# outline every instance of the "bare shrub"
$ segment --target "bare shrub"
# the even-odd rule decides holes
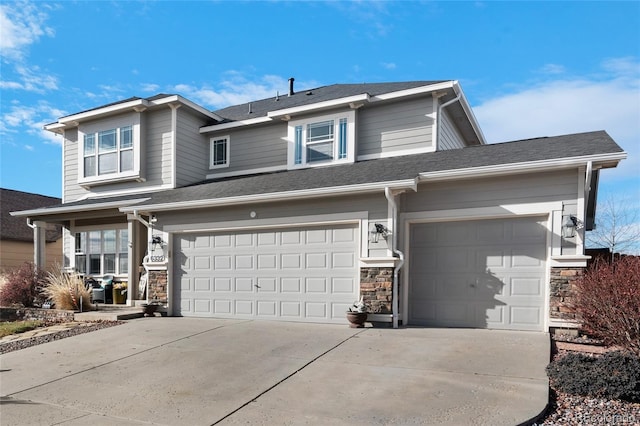
[[[19,305],[26,307],[38,306],[43,302],[40,292],[44,279],[44,272],[36,268],[35,264],[28,262],[24,262],[20,267],[8,270],[4,277],[5,281],[0,290],[0,305],[4,306]]]
[[[85,287],[83,279],[78,274],[65,272],[58,266],[51,272],[47,272],[46,283],[43,292],[49,300],[53,301],[57,309],[72,310],[80,310],[80,303],[82,303],[82,310],[89,310],[91,307],[89,290]]]
[[[576,283],[576,292],[573,307],[579,316],[585,331],[603,340],[605,344],[619,346],[640,355],[640,257],[626,256],[614,262],[596,262]]]

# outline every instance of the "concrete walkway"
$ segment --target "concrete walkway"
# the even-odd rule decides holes
[[[528,421],[544,410],[548,400],[548,383],[544,370],[549,358],[549,337],[543,333],[453,329],[351,329],[346,326],[274,322],[153,317],[130,320],[125,324],[5,354],[0,357],[1,425],[138,425],[142,424],[187,425],[275,424],[292,425],[450,424],[513,425]]]

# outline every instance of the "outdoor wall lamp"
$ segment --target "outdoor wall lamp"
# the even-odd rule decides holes
[[[372,243],[378,243],[381,235],[384,238],[388,237],[389,231],[384,225],[375,222],[374,227],[370,232],[369,237],[369,242]]]
[[[165,260],[164,247],[164,242],[161,235],[152,236],[152,240],[150,246],[150,258],[151,262],[162,262]]]
[[[583,223],[575,216],[570,214],[563,216],[562,231],[562,237],[567,238],[571,238],[575,237],[577,229],[581,229],[583,227]]]

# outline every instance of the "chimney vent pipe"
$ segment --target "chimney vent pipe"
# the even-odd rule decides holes
[[[288,96],[292,96],[294,93],[294,78],[292,77],[293,78],[289,78],[289,89]]]

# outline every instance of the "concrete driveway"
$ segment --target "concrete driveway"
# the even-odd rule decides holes
[[[274,425],[471,424],[514,425],[528,421],[545,409],[548,396],[548,383],[544,370],[549,358],[549,339],[546,333],[451,329],[406,328],[396,330],[375,328],[351,329],[346,326],[258,321],[154,317],[131,320],[125,324],[2,355],[0,365],[1,425],[126,425],[157,424],[168,425],[255,424]]]

